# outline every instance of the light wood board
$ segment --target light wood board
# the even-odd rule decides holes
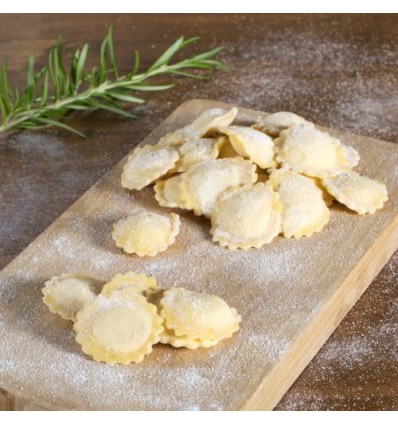
[[[0,273],[0,386],[43,407],[58,409],[225,410],[272,409],[313,357],[398,247],[398,145],[328,129],[334,135],[359,150],[361,155],[360,172],[386,182],[390,197],[383,210],[371,216],[357,216],[338,204],[332,208],[331,220],[326,230],[310,238],[287,240],[279,237],[270,245],[258,250],[232,252],[213,244],[209,235],[209,221],[180,210],[182,225],[176,244],[154,258],[141,259],[123,254],[115,247],[110,235],[112,223],[130,213],[142,210],[167,211],[156,204],[151,187],[139,192],[126,192],[120,185],[121,161]],[[243,316],[242,328],[233,338],[213,348],[193,351],[158,345],[141,365],[111,366],[94,362],[85,356],[75,342],[71,324],[49,312],[40,299],[42,283],[53,275],[71,272],[85,272],[104,279],[128,270],[154,275],[162,287],[181,286],[220,295]],[[155,143],[161,135],[188,123],[203,110],[224,104],[205,100],[192,100],[182,105],[142,142]],[[250,124],[260,113],[240,108],[239,122]]]

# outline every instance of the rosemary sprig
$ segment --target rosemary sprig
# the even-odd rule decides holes
[[[58,39],[54,48],[49,51],[48,64],[38,71],[35,70],[35,55],[30,56],[27,71],[27,84],[23,91],[11,85],[6,61],[0,69],[0,101],[1,117],[0,133],[26,129],[39,129],[55,126],[68,130],[80,136],[85,137],[83,133],[61,121],[69,112],[97,109],[102,109],[128,117],[135,118],[121,107],[121,103],[142,104],[145,100],[136,96],[134,92],[168,90],[175,84],[153,84],[148,80],[163,74],[201,79],[209,78],[209,71],[217,68],[228,72],[228,68],[220,61],[215,58],[223,48],[220,47],[174,63],[170,63],[174,56],[199,39],[197,36],[189,39],[180,38],[167,49],[146,71],[139,73],[140,61],[139,51],[135,51],[132,71],[120,77],[116,62],[111,27],[101,45],[100,54],[100,65],[87,71],[85,66],[89,48],[88,44],[73,52],[69,72],[64,65],[62,38]],[[195,74],[194,70],[202,70]]]

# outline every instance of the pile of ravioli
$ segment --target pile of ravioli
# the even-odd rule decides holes
[[[316,128],[314,124],[291,112],[280,112],[260,117],[253,126],[232,125],[238,113],[237,107],[227,110],[216,108],[207,110],[198,116],[192,123],[161,138],[157,144],[137,148],[129,157],[123,169],[121,185],[130,190],[139,190],[154,183],[155,197],[162,207],[190,210],[211,220],[211,233],[213,241],[231,250],[257,248],[270,243],[279,233],[287,238],[309,236],[321,231],[328,223],[330,215],[329,208],[336,200],[358,214],[374,214],[388,199],[386,186],[380,182],[361,175],[352,170],[358,165],[360,158],[358,152],[327,133]],[[125,218],[114,225],[113,237],[117,246],[132,254],[153,256],[164,250],[174,242],[179,230],[179,216],[173,213],[166,215],[145,212]]]
[[[52,312],[57,313],[64,319],[73,321],[76,340],[81,346],[83,352],[90,356],[96,361],[111,364],[125,364],[141,362],[147,354],[151,353],[153,345],[159,343],[191,349],[214,346],[222,340],[229,338],[238,330],[241,318],[235,309],[228,306],[225,301],[214,295],[193,292],[182,288],[163,289],[158,287],[155,278],[132,272],[127,272],[113,277],[108,283],[88,276],[77,274],[56,276],[47,281],[42,291],[44,295],[43,300]]]

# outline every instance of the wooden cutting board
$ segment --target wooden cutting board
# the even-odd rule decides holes
[[[258,250],[232,252],[213,244],[209,235],[209,221],[180,210],[182,223],[177,242],[165,252],[153,258],[139,258],[121,253],[111,239],[112,223],[131,213],[143,210],[166,212],[154,199],[152,187],[136,193],[125,191],[120,184],[120,175],[125,159],[117,165],[73,205],[0,273],[0,386],[43,407],[57,409],[223,410],[272,409],[296,379],[398,247],[398,146],[387,142],[327,129],[332,134],[359,150],[361,157],[359,172],[386,182],[390,198],[382,210],[371,216],[359,216],[336,204],[332,208],[331,221],[324,231],[310,238],[289,240],[279,237],[270,245]],[[213,348],[193,351],[158,345],[141,365],[111,366],[95,362],[86,357],[75,342],[71,324],[50,312],[40,299],[43,282],[52,276],[62,273],[83,272],[105,279],[128,270],[155,276],[160,286],[183,286],[189,289],[217,294],[239,310],[243,318],[241,330],[231,339]],[[183,104],[141,143],[156,143],[161,135],[187,124],[203,110],[225,104],[204,100],[192,100]],[[260,113],[240,108],[239,121],[246,124],[252,122]]]

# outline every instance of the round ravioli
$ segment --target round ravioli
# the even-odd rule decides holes
[[[231,187],[248,183],[254,183],[257,178],[255,165],[240,158],[232,158],[230,159],[219,159],[203,161],[189,168],[186,172],[181,175],[181,180],[179,187],[184,208],[193,210],[196,215],[204,215],[210,218],[217,198],[222,192]]]
[[[281,163],[284,167],[309,176],[322,178],[331,177],[353,168],[359,161],[359,156],[355,149],[342,145],[340,141],[330,136],[329,134],[301,124],[289,128],[281,132],[277,143],[278,149],[277,161]]]
[[[78,313],[74,329],[76,333],[76,341],[81,345],[83,352],[90,356],[96,361],[100,361],[110,364],[120,363],[124,364],[141,362],[146,354],[151,353],[153,345],[159,342],[160,335],[163,330],[162,324],[163,320],[157,313],[156,307],[148,302],[143,296],[128,291],[114,291],[107,294],[101,294],[92,302],[88,304]]]
[[[213,241],[219,242],[221,246],[234,250],[239,248],[244,249],[255,248],[259,248],[266,244],[271,242],[280,232],[281,220],[281,206],[278,200],[278,194],[274,192],[270,186],[262,183],[258,183],[255,185],[247,185],[239,187],[235,187],[221,194],[215,206],[211,219],[212,226],[210,232],[213,237]]]
[[[180,155],[180,158],[176,165],[176,170],[179,172],[185,171],[191,166],[204,160],[210,159],[214,159],[218,157],[221,148],[225,142],[225,137],[221,137],[216,139],[208,138],[199,138],[188,141],[181,146],[179,151]]]
[[[155,198],[161,206],[165,207],[174,208],[184,208],[184,199],[181,184],[180,186],[181,179],[182,181],[181,175],[177,175],[165,180],[158,180],[154,186],[155,194]]]
[[[166,215],[162,215],[149,212],[143,212],[121,220],[114,224],[114,229],[112,236],[117,246],[130,254],[135,254],[139,256],[154,256],[158,253],[166,250],[170,245],[174,243],[176,237],[179,231],[180,224],[179,215],[172,213]]]
[[[75,321],[77,313],[88,303],[94,300],[97,294],[99,293],[104,282],[91,277],[79,274],[63,274],[59,277],[55,276],[45,283],[42,292],[44,296],[43,301],[49,308],[51,312],[58,313],[63,319]]]
[[[345,205],[350,209],[360,214],[373,214],[377,210],[382,208],[384,204],[388,199],[387,187],[382,183],[364,176],[362,176],[355,172],[348,172],[332,178],[322,180],[323,185],[325,186],[329,193],[341,203]]]
[[[310,127],[314,127],[313,123],[306,120],[302,117],[291,112],[282,111],[264,116],[259,117],[257,123],[253,127],[264,132],[273,136],[278,136],[281,131],[286,129],[294,125],[302,124]]]
[[[124,274],[118,274],[114,276],[111,280],[104,285],[101,292],[105,294],[115,291],[121,291],[127,289],[142,295],[146,292],[144,291],[152,290],[157,288],[157,283],[155,277],[150,277],[144,274],[138,274],[131,271]]]
[[[182,288],[172,288],[164,292],[163,298],[160,301],[160,313],[164,320],[165,331],[161,339],[165,342],[168,337],[168,344],[172,339],[175,344],[182,344],[184,340],[191,346],[187,348],[198,348],[197,344],[211,346],[224,339],[231,337],[233,333],[239,329],[239,325],[241,318],[234,308],[229,307],[227,303],[219,297],[214,295],[193,292]],[[179,338],[179,343],[175,342]]]
[[[127,162],[124,166],[121,181],[122,186],[126,188],[139,190],[150,184],[160,177],[166,174],[171,169],[174,167],[179,157],[178,151],[174,148],[165,146],[153,146],[149,145],[141,148],[136,148],[134,152],[129,156]]]
[[[298,238],[304,236],[310,236],[315,232],[320,232],[329,220],[329,209],[324,201],[322,192],[316,185],[312,179],[284,169],[280,169],[271,173],[269,181],[272,186],[279,194],[279,200],[282,207],[282,233],[287,238],[293,237]]]
[[[223,108],[213,108],[205,111],[200,114],[190,125],[185,128],[187,132],[195,137],[203,137],[209,134],[216,132],[219,128],[229,126],[233,122],[237,115],[238,110],[235,106],[229,110],[221,109]]]
[[[233,149],[240,155],[249,159],[263,169],[270,167],[274,165],[274,143],[272,138],[261,132],[249,127],[232,126],[224,128],[221,128],[220,131],[228,136]]]

